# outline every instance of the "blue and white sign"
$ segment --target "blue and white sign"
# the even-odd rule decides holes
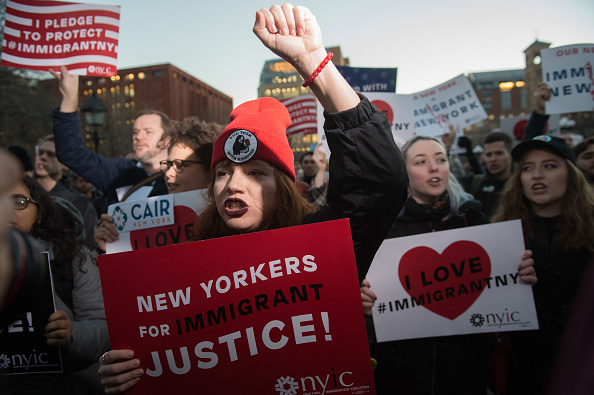
[[[140,200],[113,204],[108,208],[108,212],[112,217],[117,230],[120,232],[127,232],[135,230],[152,228],[175,224],[173,195],[163,195]]]

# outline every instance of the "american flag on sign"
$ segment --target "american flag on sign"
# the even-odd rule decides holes
[[[281,100],[287,109],[290,115],[292,121],[286,132],[288,136],[299,134],[317,134],[317,105],[315,97],[312,95],[305,95],[287,99]]]
[[[66,66],[71,74],[86,75],[111,76],[116,74],[119,30],[120,6],[86,4],[52,1],[24,0],[8,0],[6,4],[6,13],[1,65],[12,67],[46,71],[50,68],[57,69],[61,66]]]

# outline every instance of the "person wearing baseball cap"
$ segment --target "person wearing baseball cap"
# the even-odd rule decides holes
[[[511,338],[515,363],[509,363],[508,388],[513,389],[510,393],[519,394],[545,394],[549,379],[554,376],[551,369],[558,349],[560,336],[565,328],[565,322],[574,302],[574,296],[585,268],[592,265],[594,261],[594,196],[582,173],[575,165],[575,154],[562,138],[544,135],[520,143],[511,152],[516,165],[502,195],[499,207],[493,218],[494,222],[521,219],[526,247],[531,250],[538,281],[533,290],[540,330],[514,333]]]
[[[525,153],[538,148],[545,150],[549,150],[556,153],[561,156],[570,161],[575,165],[576,161],[576,157],[574,152],[562,138],[548,135],[540,135],[519,144],[512,149],[512,157],[515,162],[519,162],[522,157]]]
[[[285,5],[257,11],[253,31],[265,46],[295,67],[324,108],[325,128],[328,145],[332,152],[327,206],[317,212],[300,194],[295,185],[294,157],[286,135],[291,119],[283,104],[272,98],[262,98],[241,104],[231,114],[229,124],[215,142],[210,169],[213,177],[208,189],[207,206],[196,221],[195,239],[200,240],[344,218],[349,218],[359,278],[362,281],[376,253],[407,197],[408,178],[402,156],[395,143],[386,116],[363,96],[359,96],[344,79],[330,60],[332,56],[323,46],[320,29],[314,16],[306,7]],[[119,393],[136,384],[143,373],[138,359],[132,359],[132,350],[112,350],[101,357],[99,371],[107,393]]]

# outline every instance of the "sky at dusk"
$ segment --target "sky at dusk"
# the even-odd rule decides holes
[[[300,3],[312,11],[321,26],[325,46],[339,45],[353,67],[398,67],[397,93],[411,93],[431,87],[463,73],[521,68],[525,66],[524,50],[536,39],[552,43],[552,47],[581,43],[594,43],[594,0],[514,0],[487,1],[477,0],[427,1],[413,2],[398,0],[368,0],[364,2],[348,0],[307,0]],[[81,0],[80,2],[121,6],[118,69],[165,63],[171,63],[233,98],[235,106],[247,100],[256,98],[261,70],[265,61],[276,57],[261,44],[252,31],[256,10],[274,4],[251,0],[234,1]]]

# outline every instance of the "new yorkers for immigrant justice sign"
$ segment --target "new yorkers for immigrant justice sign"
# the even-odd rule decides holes
[[[504,222],[385,240],[375,257],[367,276],[372,289],[377,296],[372,312],[378,342],[418,338],[465,334],[539,329],[531,287],[520,280],[517,269],[524,251],[522,228],[520,220]]]
[[[57,70],[61,66],[66,66],[71,74],[103,76],[114,76],[117,71],[116,67],[118,47],[120,6],[85,4],[54,1],[19,0],[8,0],[6,4],[6,15],[1,62],[3,66],[46,71],[50,68]]]
[[[339,392],[343,394],[375,394],[353,249],[348,220],[340,220],[170,246],[154,249],[99,256],[99,266],[112,349],[133,349],[146,372],[130,394],[194,393],[217,394],[318,394]]]

